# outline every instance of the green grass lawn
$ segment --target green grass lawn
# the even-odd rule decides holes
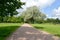
[[[34,27],[35,28],[45,31],[52,34],[56,36],[59,36],[60,38],[60,24],[32,24]]]
[[[14,31],[22,24],[18,23],[0,23],[0,40],[6,40],[4,39],[8,36]]]
[[[7,37],[13,32],[20,26],[23,24],[17,23],[0,23],[0,40],[5,40],[6,36]],[[60,37],[60,24],[32,24],[34,27],[35,28],[46,31],[50,33]]]

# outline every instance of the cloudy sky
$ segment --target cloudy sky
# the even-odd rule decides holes
[[[54,18],[60,18],[60,0],[21,0],[22,2],[26,2],[26,4],[22,7],[25,9],[28,7],[35,6],[33,5],[40,7],[41,11],[46,14],[49,18],[53,17]]]

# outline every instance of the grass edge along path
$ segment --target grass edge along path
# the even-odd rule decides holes
[[[60,37],[60,24],[32,24],[33,27],[37,29],[45,31],[56,36]]]
[[[7,37],[12,33],[23,24],[17,23],[0,23],[0,40],[5,40],[6,38]]]

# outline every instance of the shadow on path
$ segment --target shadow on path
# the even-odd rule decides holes
[[[17,30],[15,30],[17,31],[13,33],[7,40],[60,40],[59,38],[55,38],[54,36],[49,34],[45,34],[42,32],[34,28],[30,27],[24,27],[26,26],[22,27],[21,27]]]

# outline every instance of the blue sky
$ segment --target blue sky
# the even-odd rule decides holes
[[[27,7],[36,6],[40,7],[41,11],[47,15],[47,17],[52,18],[60,18],[60,0],[21,0],[21,1],[26,3],[23,7],[22,5],[24,11]],[[20,11],[20,10],[21,9],[17,10]]]
[[[51,6],[42,9],[43,12],[48,15],[48,17],[57,17],[58,15],[56,15],[57,13],[55,14],[53,13],[56,8],[57,11],[59,8],[60,7],[60,0],[56,0]],[[59,16],[58,18],[60,18]],[[59,15],[60,15],[60,12]],[[59,11],[60,11],[60,10]],[[54,16],[55,15],[55,16]]]

